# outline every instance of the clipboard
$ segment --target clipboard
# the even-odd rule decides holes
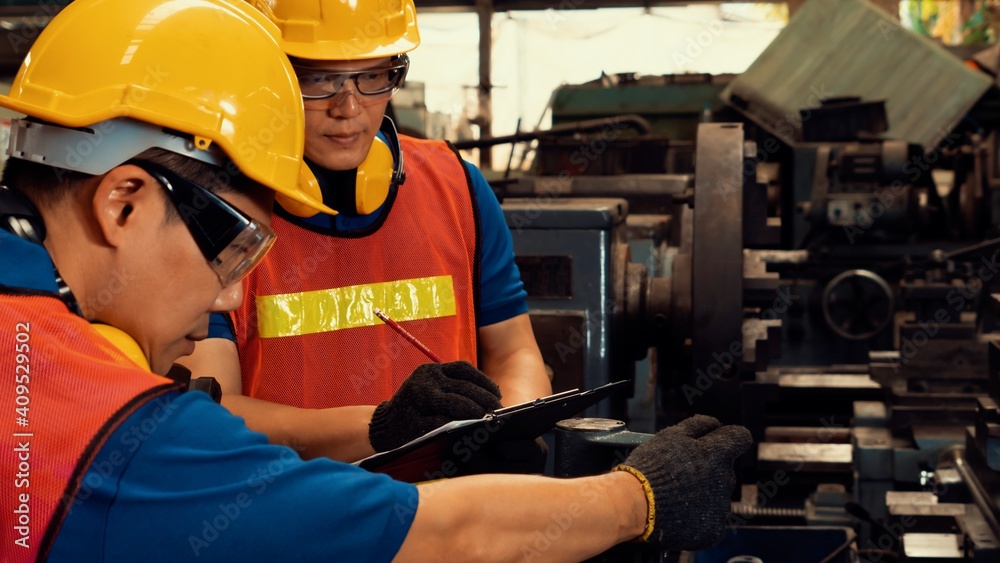
[[[455,456],[484,446],[490,442],[537,438],[552,428],[561,420],[573,417],[594,404],[631,385],[631,380],[612,382],[588,391],[571,390],[540,398],[533,401],[499,409],[480,419],[451,422],[393,450],[378,453],[353,464],[368,470],[387,474],[398,480],[410,482],[419,482],[455,476],[459,471]]]

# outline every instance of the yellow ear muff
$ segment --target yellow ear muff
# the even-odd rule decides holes
[[[304,161],[299,169],[298,184],[298,191],[316,199],[322,201],[322,193],[318,182],[313,173]],[[275,199],[279,205],[293,215],[300,217],[312,217],[318,213],[315,208],[301,202],[278,192]],[[332,208],[326,207],[326,213],[330,215],[338,214]]]
[[[146,371],[150,371],[150,367],[147,359],[138,343],[129,335],[123,331],[110,325],[99,323],[92,323],[94,329],[121,351],[124,355],[134,362]]]
[[[392,182],[394,169],[394,159],[391,150],[385,141],[376,136],[366,158],[359,166],[357,170],[355,194],[357,212],[362,215],[372,214],[385,202]]]

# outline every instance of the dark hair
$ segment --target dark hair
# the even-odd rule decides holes
[[[59,201],[78,188],[92,176],[88,174],[57,168],[36,162],[15,158],[9,158],[4,167],[0,181],[3,185],[16,190],[24,194],[37,206],[51,205]]]
[[[0,183],[23,193],[37,206],[50,206],[60,201],[95,176],[22,159],[9,158],[3,169]],[[227,160],[225,166],[217,167],[186,156],[159,148],[151,148],[135,156],[135,158],[150,161],[161,165],[183,177],[195,182],[216,194],[221,193],[241,192],[253,195],[265,190],[263,186],[244,175],[235,164]],[[170,221],[180,217],[174,205],[167,205],[165,218]],[[168,196],[163,191],[163,198]]]

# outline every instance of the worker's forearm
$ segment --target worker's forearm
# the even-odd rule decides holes
[[[419,487],[419,503],[413,525],[395,560],[400,561],[423,561],[440,560],[440,553],[448,553],[451,561],[580,561],[602,552],[614,545],[640,536],[646,527],[647,503],[638,480],[628,473],[617,472],[595,477],[561,480],[542,477],[485,475],[440,481]]]
[[[505,406],[509,406],[529,401],[552,394],[552,388],[540,355],[535,348],[517,351],[505,357],[485,358],[481,369],[500,387],[502,395],[501,403]]]
[[[355,406],[324,409],[303,409],[233,394],[224,394],[222,404],[234,414],[244,418],[249,428],[267,435],[272,443],[286,445],[296,450],[302,458],[328,457],[349,463],[374,454],[368,438],[368,426],[375,406]]]
[[[500,387],[502,394],[501,402],[505,407],[529,401],[551,394],[551,384],[541,354],[535,341],[528,314],[524,313],[510,319],[480,328],[478,332],[479,368]]]

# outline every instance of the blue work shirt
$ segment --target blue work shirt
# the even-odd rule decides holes
[[[265,436],[247,429],[244,422],[200,392],[171,392],[149,401],[125,419],[101,447],[84,474],[69,511],[52,546],[48,561],[76,563],[137,560],[147,563],[189,561],[391,561],[410,529],[418,503],[417,487],[329,459],[302,461],[292,449],[269,444]],[[13,292],[56,292],[53,265],[46,249],[0,230],[0,285]]]

